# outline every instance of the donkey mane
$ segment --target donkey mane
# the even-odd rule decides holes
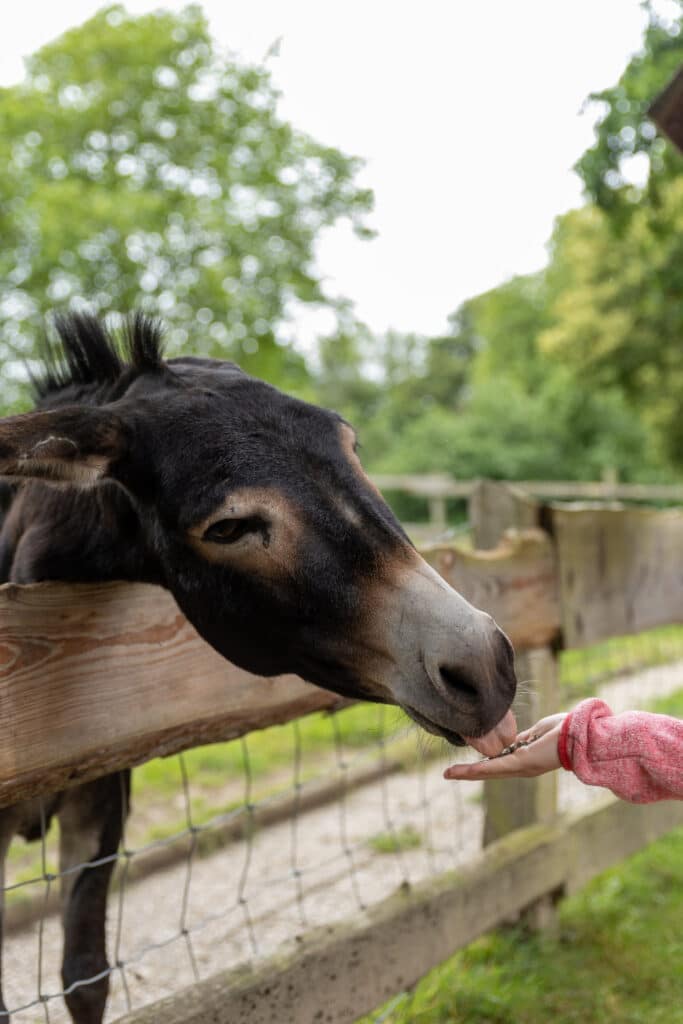
[[[162,369],[163,362],[162,327],[158,321],[137,311],[125,319],[121,330],[115,332],[108,328],[94,315],[85,313],[60,314],[54,318],[57,341],[46,340],[41,356],[42,368],[38,375],[30,375],[35,399],[41,401],[69,387],[83,387],[116,383],[124,371],[132,369],[135,374]]]

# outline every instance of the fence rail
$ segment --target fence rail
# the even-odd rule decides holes
[[[623,483],[611,478],[599,481],[552,481],[524,480],[507,482],[512,486],[536,498],[546,500],[606,500],[683,503],[683,484],[653,484]],[[468,499],[479,484],[480,480],[458,480],[445,474],[372,474],[373,481],[380,490],[401,492],[418,497],[437,499],[441,498]]]
[[[539,501],[615,501],[662,502],[672,504],[683,504],[683,484],[640,484],[619,482],[614,471],[606,471],[604,480],[598,481],[511,481],[506,486]],[[374,474],[372,478],[378,488],[385,492],[397,492],[428,500],[430,530],[439,533],[447,528],[447,499],[464,500],[471,504],[476,498],[481,485],[489,482],[478,480],[458,480],[446,474]],[[423,532],[423,526],[413,524],[413,532]],[[498,493],[502,496],[505,490],[501,489]],[[470,521],[474,518],[470,511]]]

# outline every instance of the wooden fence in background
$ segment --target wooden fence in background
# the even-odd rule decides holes
[[[122,584],[70,586],[45,584],[0,587],[0,806],[69,786],[146,759],[223,739],[339,704],[338,697],[291,677],[261,680],[227,664],[198,637],[168,594],[150,586]],[[407,986],[477,936],[529,907],[539,916],[562,893],[576,889],[595,874],[683,821],[683,804],[631,807],[608,798],[583,814],[557,818],[553,776],[487,786],[486,851],[469,869],[408,888],[344,924],[309,934],[277,959],[219,975],[120,1020],[127,1024],[223,1022],[312,1021],[324,1004],[326,1021],[348,1024]],[[556,652],[562,646],[579,646],[683,619],[683,511],[540,506],[520,490],[482,483],[472,497],[473,531],[483,550],[465,551],[449,544],[432,546],[423,554],[467,599],[491,612],[516,645],[520,674],[539,683],[525,714],[529,720],[557,707]]]
[[[646,484],[620,483],[614,470],[606,469],[602,480],[590,482],[582,481],[517,481],[503,485],[498,494],[504,494],[505,487],[510,487],[539,501],[618,501],[657,502],[683,504],[683,484]],[[470,501],[482,482],[478,480],[458,480],[446,474],[373,474],[372,478],[378,488],[384,492],[396,492],[424,499],[428,502],[430,526],[437,530],[445,530],[447,523],[447,500],[452,499]],[[470,514],[470,521],[476,517]]]

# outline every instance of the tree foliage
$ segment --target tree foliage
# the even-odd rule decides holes
[[[518,277],[464,303],[450,319],[448,336],[441,339],[381,339],[374,350],[385,370],[363,394],[356,388],[361,422],[371,420],[367,457],[374,468],[390,471],[449,471],[459,476],[596,478],[607,468],[617,469],[623,479],[662,479],[683,462],[683,162],[648,121],[647,108],[683,61],[683,0],[676,0],[679,16],[663,21],[654,3],[648,3],[649,19],[641,50],[630,61],[616,85],[590,97],[598,112],[594,143],[576,164],[587,192],[588,204],[559,218],[551,242],[549,266],[541,273]]]
[[[577,160],[576,169],[583,180],[588,197],[608,215],[608,222],[615,232],[625,227],[633,213],[645,203],[657,205],[662,184],[681,175],[681,157],[658,134],[648,115],[649,106],[683,63],[683,0],[671,0],[678,13],[664,18],[659,14],[656,3],[648,0],[643,4],[649,16],[641,50],[633,56],[615,86],[592,94],[588,99],[599,111],[595,132],[595,143]],[[635,185],[632,179],[635,171],[641,181]]]
[[[358,426],[368,468],[389,471],[449,471],[459,477],[595,478],[608,466],[627,479],[663,479],[683,461],[683,161],[656,133],[646,114],[649,104],[683,60],[683,0],[675,0],[679,15],[663,21],[653,0],[642,50],[631,59],[615,86],[590,97],[598,114],[594,143],[576,164],[586,188],[587,204],[559,218],[551,242],[549,266],[540,273],[517,277],[460,305],[440,336],[426,337],[399,330],[375,336],[355,318],[350,304],[336,301],[337,327],[307,364],[286,340],[292,304],[327,302],[313,258],[318,233],[341,218],[349,218],[361,236],[372,197],[354,184],[358,162],[297,132],[277,116],[277,98],[265,69],[240,64],[216,50],[199,8],[134,17],[112,6],[30,58],[25,83],[0,92],[0,158],[8,171],[0,181],[0,357],[31,355],[46,309],[83,302],[104,313],[139,306],[164,316],[172,348],[234,358],[251,371],[339,410]]]
[[[573,368],[582,387],[617,387],[626,396],[633,411],[655,430],[662,456],[678,468],[683,465],[683,162],[673,147],[657,136],[647,116],[647,107],[683,61],[683,2],[677,0],[678,18],[663,23],[652,6],[642,51],[632,58],[616,86],[597,95],[604,107],[596,129],[596,142],[577,163],[593,203],[560,219],[555,231],[548,277],[552,323],[540,338],[541,347]],[[638,154],[647,161],[647,176],[640,188],[627,183],[629,161]]]
[[[81,303],[101,313],[139,308],[163,315],[171,348],[237,358],[245,367],[291,387],[304,387],[308,375],[303,360],[286,341],[286,320],[293,303],[327,303],[314,262],[314,242],[321,230],[346,216],[360,234],[372,196],[354,183],[358,162],[299,133],[277,115],[277,96],[265,69],[236,62],[216,49],[199,6],[135,17],[113,5],[29,58],[25,82],[0,91],[0,164],[7,170],[0,179],[0,357],[30,356],[47,310]]]

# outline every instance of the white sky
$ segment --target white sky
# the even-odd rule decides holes
[[[283,93],[281,113],[320,140],[367,159],[361,182],[374,188],[377,208],[371,220],[380,237],[361,243],[346,229],[331,230],[319,246],[319,261],[331,294],[342,293],[355,301],[358,314],[377,331],[391,327],[433,334],[444,329],[446,317],[463,300],[507,278],[542,267],[554,217],[581,202],[580,185],[570,166],[592,140],[592,116],[579,114],[586,94],[614,83],[640,41],[645,19],[638,0],[387,0],[203,0],[217,41],[250,60],[261,60],[275,39],[282,37],[280,56],[269,61],[275,82]],[[4,18],[0,44],[0,84],[10,84],[22,78],[22,57],[92,14],[102,5],[95,0],[23,0]],[[146,0],[128,0],[127,10],[143,13],[161,5]],[[304,333],[327,326],[310,318],[300,326]],[[162,6],[178,10],[185,4],[171,0]]]

